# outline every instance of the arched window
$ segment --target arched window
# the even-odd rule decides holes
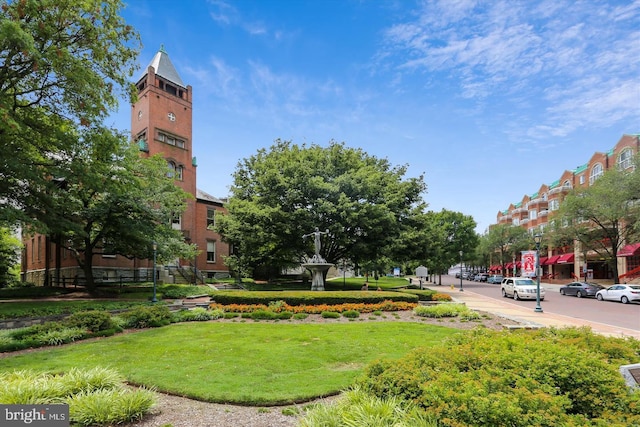
[[[593,185],[593,184],[603,173],[603,169],[601,164],[597,162],[592,168],[590,174],[589,181],[589,185]]]
[[[572,187],[572,185],[570,181],[569,180],[565,180],[563,184],[563,188],[567,189],[571,189]]]
[[[176,165],[173,161],[169,161],[168,164],[168,168],[169,170],[167,174],[168,177],[172,178],[176,177]]]
[[[618,157],[617,162],[618,169],[622,171],[632,167],[632,160],[633,152],[631,148],[627,148],[622,151]]]

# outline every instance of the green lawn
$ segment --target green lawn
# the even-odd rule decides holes
[[[349,386],[369,362],[382,358],[397,359],[418,346],[429,346],[460,331],[444,327],[398,322],[357,322],[342,324],[298,324],[241,322],[236,323],[184,323],[55,348],[0,359],[0,371],[23,369],[61,371],[76,367],[110,367],[120,372],[131,382],[206,401],[259,405],[286,404],[335,393]]]

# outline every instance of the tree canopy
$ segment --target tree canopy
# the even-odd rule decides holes
[[[157,241],[160,261],[176,257],[191,258],[196,254],[194,247],[183,242],[181,231],[171,228],[172,219],[184,211],[189,194],[176,185],[173,179],[169,177],[166,160],[159,156],[140,158],[138,149],[126,136],[109,129],[99,127],[87,131],[78,139],[77,149],[59,170],[59,189],[48,207],[50,233],[57,243],[71,251],[83,271],[89,288],[93,286],[92,262],[94,254],[109,254],[149,259],[152,253],[150,241]]]
[[[490,228],[487,234],[483,236],[483,243],[479,246],[487,251],[492,256],[497,255],[497,259],[493,258],[491,262],[500,264],[503,268],[503,274],[505,263],[515,258],[520,251],[530,249],[533,242],[532,238],[525,229],[519,226],[514,226],[510,224],[499,224]]]
[[[119,13],[123,6],[121,0],[1,0],[0,6],[0,143],[3,148],[0,152],[0,200],[4,201],[0,210],[0,221],[11,225],[17,220],[46,224],[47,217],[38,216],[51,201],[50,181],[58,176],[58,168],[74,149],[76,130],[81,127],[90,127],[102,122],[117,105],[119,97],[126,95],[132,101],[135,95],[134,85],[128,81],[135,69],[139,45],[139,37],[132,27],[126,25]]]
[[[234,180],[228,205],[228,214],[216,221],[216,228],[225,241],[233,245],[234,251],[230,261],[235,265],[253,268],[266,265],[278,268],[297,265],[313,254],[312,241],[302,239],[303,235],[311,232],[317,227],[322,231],[329,230],[329,234],[324,236],[320,254],[328,263],[337,263],[341,260],[348,260],[357,265],[376,260],[390,253],[392,245],[415,210],[425,208],[422,193],[427,189],[422,177],[405,179],[406,166],[393,166],[386,160],[369,155],[362,150],[348,147],[343,143],[331,141],[326,148],[315,144],[299,146],[288,141],[277,140],[269,149],[261,149],[254,155],[239,162],[233,176]]]

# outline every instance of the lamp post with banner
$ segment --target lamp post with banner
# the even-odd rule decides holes
[[[537,232],[534,237],[534,240],[536,247],[535,265],[536,271],[535,270],[537,287],[536,290],[536,306],[534,311],[542,313],[543,311],[540,302],[540,258],[539,253],[541,240],[542,236]]]

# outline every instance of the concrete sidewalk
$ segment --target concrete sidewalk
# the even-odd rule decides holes
[[[428,283],[423,286],[441,293],[449,294],[455,301],[463,303],[472,309],[490,313],[513,320],[519,323],[533,327],[554,327],[558,328],[588,326],[595,332],[610,336],[640,338],[640,330],[618,327],[548,312],[539,313],[528,307],[524,308],[507,300],[497,300],[465,289],[462,293],[457,286],[451,289],[450,284],[440,286]]]

